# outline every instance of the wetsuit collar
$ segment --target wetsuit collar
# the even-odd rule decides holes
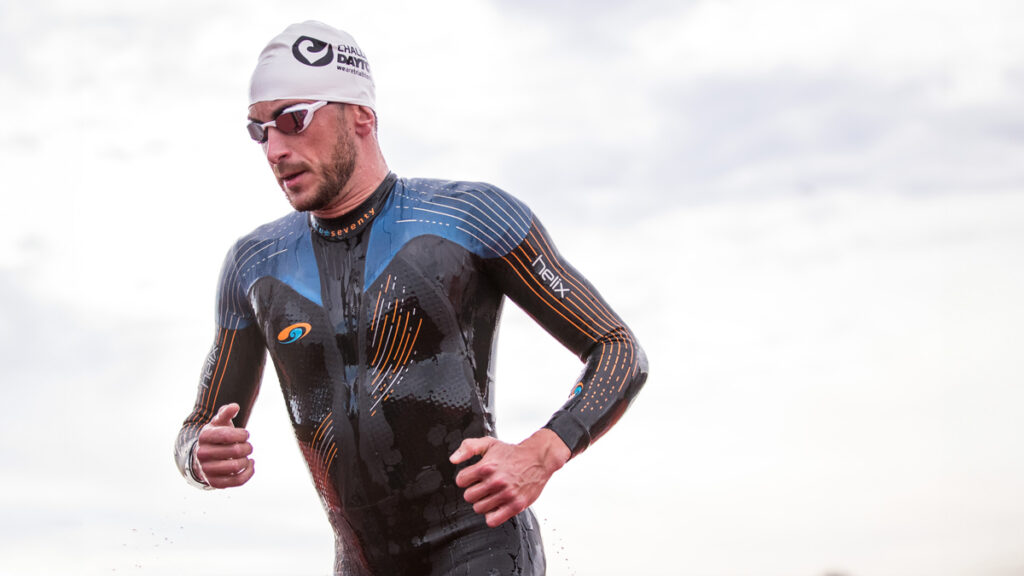
[[[389,195],[398,177],[393,172],[389,173],[373,193],[366,200],[353,210],[337,218],[325,219],[318,218],[310,213],[309,222],[311,229],[320,236],[326,239],[339,239],[348,237],[360,231],[368,225],[379,212],[382,205]]]

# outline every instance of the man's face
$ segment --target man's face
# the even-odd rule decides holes
[[[267,128],[267,141],[262,145],[275,177],[293,208],[298,211],[321,211],[337,203],[356,165],[357,153],[344,104],[331,103],[315,111],[312,120],[306,129],[296,134],[286,134],[273,127]],[[253,104],[249,109],[250,120],[262,123],[275,119],[282,111],[291,106],[310,101],[302,100],[277,100]]]

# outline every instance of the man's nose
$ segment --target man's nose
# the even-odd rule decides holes
[[[279,131],[273,127],[267,127],[267,140],[263,145],[264,151],[270,164],[278,164],[290,154],[290,150],[287,144],[287,138]]]

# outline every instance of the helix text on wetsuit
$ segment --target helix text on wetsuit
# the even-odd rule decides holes
[[[534,269],[538,271],[538,275],[543,281],[547,282],[549,287],[559,294],[559,298],[564,298],[566,294],[571,290],[563,284],[562,279],[547,266],[544,261],[542,255],[539,254],[532,264]]]

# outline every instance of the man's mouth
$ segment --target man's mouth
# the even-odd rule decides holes
[[[280,176],[280,180],[284,185],[289,187],[293,185],[301,175],[305,173],[304,169],[285,174]]]

